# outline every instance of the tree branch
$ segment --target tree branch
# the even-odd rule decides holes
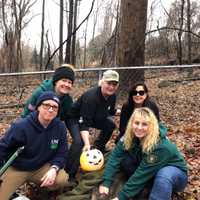
[[[56,48],[49,58],[48,59],[48,60],[45,66],[45,71],[47,68],[47,67],[49,64],[51,60],[56,53],[61,47],[62,46],[67,42],[69,41],[69,40],[76,32],[81,26],[89,17],[93,9],[95,0],[93,0],[92,3],[90,10],[88,14],[83,20],[76,28],[72,33],[72,34],[68,36],[66,40],[64,40],[60,46]]]
[[[158,29],[151,30],[145,33],[145,35],[152,34],[150,33],[156,32],[162,30],[169,30],[180,31],[188,33],[190,33],[194,36],[198,38],[200,38],[200,35],[197,34],[191,31],[189,31],[187,30],[174,27],[173,28],[171,27],[162,27],[160,28],[156,28]]]

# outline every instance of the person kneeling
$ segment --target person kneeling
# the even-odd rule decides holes
[[[8,200],[10,196],[14,193],[17,188],[26,182],[33,182],[40,185],[40,187],[46,187],[51,189],[57,189],[66,186],[68,183],[68,175],[63,169],[66,162],[66,158],[68,150],[65,125],[57,117],[60,106],[59,98],[54,93],[49,91],[41,94],[37,101],[36,107],[36,111],[32,112],[25,119],[20,119],[13,123],[4,136],[0,141],[0,162],[2,163],[14,152],[20,147],[24,145],[24,150],[19,155],[1,177],[2,181],[0,188],[0,194],[1,200]]]
[[[152,181],[153,185],[149,196],[149,200],[170,200],[173,192],[177,192],[181,191],[186,187],[188,178],[187,173],[187,168],[185,160],[177,148],[166,136],[166,129],[159,129],[159,124],[154,114],[150,109],[142,107],[135,109],[129,121],[124,137],[122,137],[113,151],[110,156],[105,168],[102,185],[99,186],[99,193],[103,195],[108,195],[111,186],[114,180],[114,176],[121,170],[125,172],[128,177],[127,181],[120,192],[111,200],[126,200],[135,197],[148,183]]]

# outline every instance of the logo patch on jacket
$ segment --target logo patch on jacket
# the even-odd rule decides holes
[[[51,142],[50,147],[53,151],[54,150],[58,148],[58,144],[59,140],[57,139],[52,139]]]
[[[147,156],[147,163],[152,164],[157,162],[157,160],[158,160],[156,155],[152,154],[151,154]]]

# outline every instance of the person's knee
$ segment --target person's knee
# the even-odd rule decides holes
[[[113,120],[112,120],[108,118],[105,123],[104,125],[106,130],[110,132],[112,132],[116,127],[116,126]]]
[[[172,180],[168,173],[167,174],[164,170],[160,170],[156,175],[154,179],[154,182],[159,182],[159,184],[173,184],[172,181]]]
[[[149,200],[159,200],[163,199],[168,200],[171,198],[172,192],[172,185],[171,180],[166,177],[163,176],[163,174],[159,174],[161,175],[156,175],[155,179],[154,177],[153,186],[149,196]]]
[[[61,169],[58,173],[57,178],[56,176],[55,184],[56,188],[58,188],[65,187],[68,183],[69,175],[64,171],[66,170]]]
[[[174,167],[168,166],[166,167],[164,167],[160,169],[157,173],[155,178],[157,179],[161,179],[167,181],[171,183],[173,183],[173,181],[176,176],[176,170],[175,172]]]

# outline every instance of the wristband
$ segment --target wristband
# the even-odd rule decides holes
[[[54,168],[56,171],[57,173],[59,171],[59,167],[56,165],[52,165],[51,168]]]

